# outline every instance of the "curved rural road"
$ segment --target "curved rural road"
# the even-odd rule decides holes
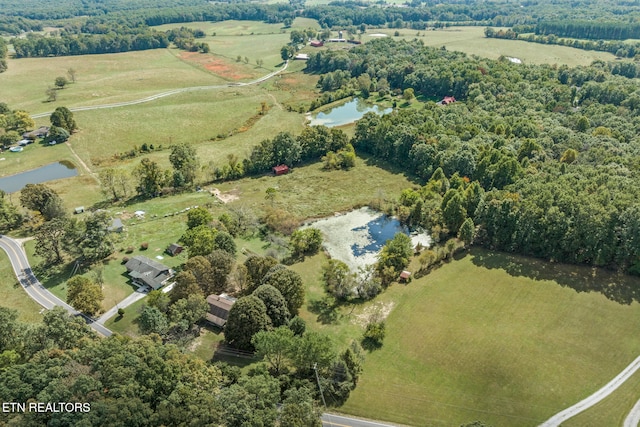
[[[626,418],[624,422],[623,427],[637,427],[640,423],[640,399],[634,406]]]
[[[0,235],[0,248],[6,252],[12,265],[14,271],[21,285],[28,295],[38,303],[47,309],[51,309],[56,306],[61,306],[73,316],[81,316],[87,323],[90,327],[103,336],[107,337],[112,335],[112,331],[83,314],[61,300],[46,289],[38,280],[34,274],[30,266],[24,249],[18,241],[4,235]]]
[[[612,393],[637,371],[640,369],[640,355],[611,381],[594,393],[576,404],[558,413],[540,425],[540,427],[557,427],[563,422],[591,407],[601,401]],[[630,418],[634,412],[638,410],[638,403],[630,415]],[[637,426],[637,420],[633,427]],[[627,420],[624,425],[627,426]],[[640,415],[635,416],[640,418]]]
[[[222,85],[201,86],[189,87],[171,90],[147,97],[135,100],[116,103],[89,106],[73,107],[69,108],[70,111],[74,112],[121,107],[135,105],[153,101],[158,99],[182,93],[201,90],[219,89],[233,87],[237,87],[253,85],[263,82],[280,73],[286,70],[288,66],[288,61],[286,61],[282,68],[252,81],[240,83],[229,83]],[[33,114],[31,118],[40,118],[50,116],[52,112]]]

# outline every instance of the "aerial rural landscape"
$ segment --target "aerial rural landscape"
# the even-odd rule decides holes
[[[216,426],[220,427],[543,426],[638,426],[640,421],[640,66],[640,5],[635,1],[494,0],[350,1],[60,0],[0,1],[0,426]]]

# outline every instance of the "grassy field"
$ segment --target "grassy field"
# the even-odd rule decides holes
[[[566,427],[589,427],[612,426],[622,426],[627,415],[631,409],[639,399],[638,390],[640,390],[640,373],[636,373],[630,378],[617,390],[610,396],[591,408],[561,424]]]
[[[349,413],[419,426],[454,425],[479,419],[491,425],[536,425],[555,413],[586,397],[612,378],[640,353],[640,340],[635,332],[640,325],[640,307],[636,302],[630,306],[617,304],[598,293],[575,292],[594,280],[592,269],[550,264],[524,258],[476,250],[464,258],[446,265],[407,286],[394,286],[380,297],[380,303],[394,304],[387,321],[387,336],[383,348],[368,355],[363,376],[357,388],[342,410]],[[620,278],[597,272],[596,280],[606,283],[619,283]]]
[[[19,315],[18,320],[25,322],[34,323],[40,321],[42,317],[39,312],[43,308],[32,300],[19,284],[5,251],[0,250],[0,277],[3,277],[0,281],[0,295],[2,295],[2,299],[0,302],[0,306],[11,308],[17,310]]]
[[[588,65],[596,59],[611,61],[615,59],[614,55],[604,52],[589,51],[564,46],[546,45],[521,41],[497,39],[484,37],[484,27],[472,26],[470,27],[452,27],[440,30],[419,31],[406,29],[399,30],[400,37],[410,39],[418,38],[428,46],[438,47],[445,46],[448,50],[461,52],[491,59],[496,59],[502,55],[521,59],[524,63],[539,64],[565,64],[569,66]],[[386,34],[392,37],[396,30],[392,29],[368,29],[367,33],[361,37],[363,42],[373,39],[370,34]]]

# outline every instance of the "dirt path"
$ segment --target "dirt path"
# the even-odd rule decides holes
[[[72,147],[70,143],[68,141],[64,143],[78,162],[90,176],[97,180],[98,180],[98,178],[96,174],[91,171],[84,161],[80,158]]]
[[[612,393],[637,371],[640,369],[640,355],[612,380],[596,392],[579,402],[555,415],[540,425],[540,427],[558,427],[565,421],[593,406],[604,399]],[[634,410],[638,407],[637,403]]]

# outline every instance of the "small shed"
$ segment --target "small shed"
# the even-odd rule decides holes
[[[225,325],[228,318],[229,311],[236,301],[236,299],[224,294],[217,295],[213,294],[208,296],[206,300],[209,305],[209,309],[206,315],[206,320],[215,325],[222,328]]]
[[[167,248],[165,252],[171,256],[175,256],[181,253],[184,249],[182,246],[176,243],[171,243]]]
[[[294,58],[294,60],[307,60],[309,59],[309,55],[305,53],[298,53]]]
[[[405,283],[410,281],[411,273],[410,271],[404,270],[403,270],[400,275],[400,281]]]
[[[74,214],[79,214],[84,212],[85,210],[84,206],[79,206],[74,209]]]
[[[119,233],[123,232],[124,228],[124,226],[120,218],[114,218],[112,221],[111,225],[106,229],[111,232],[115,232]]]
[[[287,165],[283,164],[273,167],[272,169],[275,175],[281,175],[286,174],[289,172],[289,168]]]
[[[310,46],[313,47],[320,47],[324,46],[324,42],[323,41],[313,40],[310,42]]]

